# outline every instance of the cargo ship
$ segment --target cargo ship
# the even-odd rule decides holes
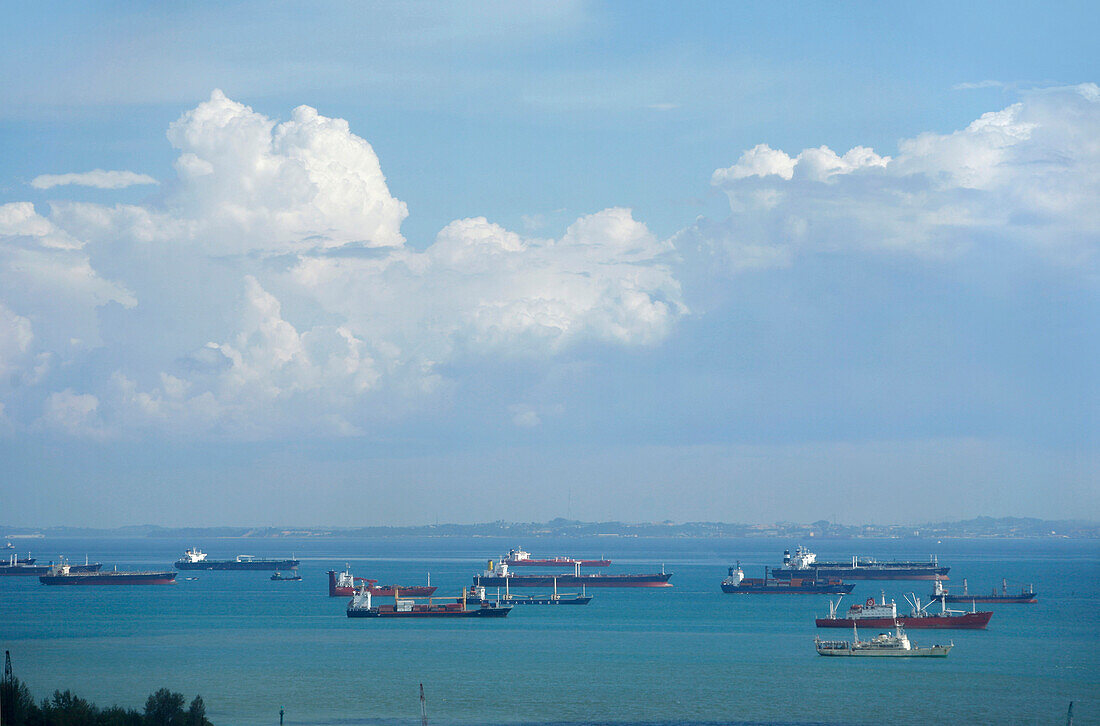
[[[450,602],[434,603],[430,597],[427,603],[418,603],[410,598],[403,598],[396,592],[393,605],[374,605],[372,601],[373,597],[366,587],[359,589],[347,605],[346,614],[348,618],[373,617],[391,617],[424,618],[438,617],[449,618],[474,617],[505,617],[512,610],[512,605],[490,602],[468,603],[465,596]]]
[[[951,595],[945,587],[938,581],[934,583],[934,588],[930,598],[934,600],[939,599],[945,602],[954,603],[972,603],[995,604],[999,603],[1016,604],[1034,604],[1037,600],[1037,594],[1031,584],[1025,588],[1021,587],[1020,595],[1008,594],[1006,579],[1002,579],[1002,586],[1000,594],[995,588],[987,595],[968,594],[967,579],[963,579],[963,594]]]
[[[946,646],[936,645],[925,648],[920,648],[911,643],[901,627],[894,625],[894,633],[881,633],[869,641],[860,641],[857,632],[853,627],[853,641],[831,641],[815,638],[815,647],[819,655],[827,656],[872,657],[946,657],[953,647],[953,641]]]
[[[0,576],[41,575],[47,573],[50,569],[48,565],[36,565],[34,558],[20,559],[13,553],[8,561],[0,564]]]
[[[76,563],[68,563],[64,557],[59,557],[57,565],[52,565],[56,567],[64,564],[68,564],[71,573],[91,573],[98,572],[102,567],[101,563],[91,563],[86,555],[86,560],[84,564]]]
[[[989,611],[976,611],[968,612],[949,610],[941,604],[942,612],[929,612],[927,606],[921,607],[919,599],[915,599],[911,602],[912,610],[909,615],[898,615],[894,600],[887,602],[883,593],[881,602],[876,602],[874,598],[868,598],[864,604],[852,604],[842,618],[838,613],[840,598],[835,602],[829,601],[829,616],[815,619],[816,627],[849,627],[892,628],[898,625],[906,628],[945,629],[985,629],[993,613]]]
[[[273,559],[257,558],[250,555],[239,555],[233,560],[208,560],[207,555],[196,548],[186,550],[184,556],[174,563],[175,568],[181,570],[234,570],[238,571],[251,570],[266,570],[271,571],[297,568],[299,561],[295,559]]]
[[[623,587],[648,588],[671,587],[669,580],[674,573],[630,574],[580,573],[580,564],[574,564],[574,573],[538,575],[519,575],[509,571],[508,565],[502,562],[494,565],[493,561],[489,561],[487,571],[473,578],[475,586],[494,587],[544,587],[549,588],[555,585],[575,587]]]
[[[589,560],[579,560],[570,557],[560,556],[543,559],[532,559],[530,554],[521,548],[510,549],[506,557],[502,559],[503,563],[511,567],[520,566],[536,566],[572,568],[578,564],[582,567],[605,567],[611,565],[611,560],[607,559]]]
[[[582,585],[582,593],[559,593],[555,585],[552,594],[546,596],[524,595],[512,595],[506,586],[503,596],[498,587],[496,593],[496,601],[514,605],[521,604],[546,605],[586,605],[592,600],[592,596],[588,596]],[[464,596],[468,601],[477,602],[490,602],[485,587],[471,586],[465,591]]]
[[[144,571],[73,572],[70,565],[64,564],[57,567],[51,568],[48,574],[39,577],[40,583],[46,585],[156,585],[173,583],[177,573],[169,571],[152,572]]]
[[[438,587],[430,585],[430,573],[428,577],[428,584],[423,586],[385,585],[379,586],[375,579],[353,577],[347,564],[345,571],[338,573],[333,570],[328,571],[329,581],[329,597],[351,596],[356,593],[357,588],[366,587],[373,597],[393,597],[397,591],[411,597],[425,597],[433,595]]]
[[[818,562],[815,554],[802,546],[798,546],[794,555],[788,550],[784,551],[782,568],[773,568],[772,576],[778,579],[787,579],[791,577],[836,577],[846,580],[946,580],[950,567],[939,566],[936,556],[931,556],[929,562],[909,561],[878,561],[872,558],[852,557],[850,562]]]
[[[277,571],[269,577],[273,581],[301,581],[302,577],[296,572],[289,574],[283,574]]]
[[[808,594],[846,594],[852,591],[854,584],[847,584],[837,578],[817,579],[809,579],[791,578],[786,580],[768,579],[769,568],[765,567],[764,578],[746,578],[739,562],[728,570],[729,575],[721,584],[721,588],[724,593]]]

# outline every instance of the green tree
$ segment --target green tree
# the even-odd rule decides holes
[[[143,722],[145,726],[181,726],[185,723],[184,718],[184,698],[182,694],[171,692],[166,688],[162,688],[149,696],[146,702]]]
[[[8,681],[0,682],[0,722],[6,726],[24,726],[39,718],[38,708],[26,685],[17,678]]]

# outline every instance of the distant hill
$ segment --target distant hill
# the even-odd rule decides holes
[[[921,524],[847,525],[821,520],[811,523],[780,522],[767,524],[747,524],[712,522],[677,523],[670,521],[642,523],[606,522],[586,522],[559,518],[543,523],[494,522],[470,524],[443,524],[400,526],[377,526],[353,528],[309,527],[209,527],[172,528],[153,525],[130,526],[111,529],[74,527],[29,528],[0,526],[0,531],[9,539],[29,537],[141,537],[187,539],[191,538],[368,537],[430,536],[435,537],[499,537],[524,538],[544,536],[573,537],[675,537],[698,538],[787,537],[866,538],[975,538],[990,537],[1013,538],[1100,538],[1100,523],[1083,520],[1047,520],[1023,517],[978,517],[970,520]]]

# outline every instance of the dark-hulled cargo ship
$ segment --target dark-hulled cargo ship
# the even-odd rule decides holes
[[[571,568],[578,564],[582,567],[606,567],[611,564],[611,560],[605,558],[585,560],[564,556],[556,556],[549,558],[532,558],[529,553],[521,548],[510,549],[508,553],[502,560],[506,564],[513,567],[518,566],[529,566],[548,567]]]
[[[392,605],[375,605],[371,602],[373,597],[368,589],[362,587],[349,602],[346,611],[347,618],[380,618],[384,617],[429,618],[506,617],[513,606],[494,602],[468,603],[465,597],[442,603],[433,603],[430,597],[427,603],[418,603],[408,598],[402,598],[397,594]]]
[[[910,561],[878,561],[872,558],[861,558],[853,556],[850,562],[818,562],[815,554],[802,546],[798,546],[793,557],[789,550],[785,550],[782,568],[772,568],[772,576],[778,579],[803,578],[825,578],[834,577],[846,580],[946,580],[950,567],[939,566],[936,556],[932,556],[928,562]]]
[[[580,563],[574,564],[574,573],[526,575],[521,575],[510,572],[507,564],[489,561],[487,570],[482,574],[473,576],[474,587],[540,587],[551,588],[556,586],[657,588],[671,587],[669,580],[673,573],[633,574],[580,573]]]
[[[206,554],[196,548],[185,550],[185,555],[174,563],[175,568],[181,570],[218,570],[250,571],[260,570],[269,571],[295,569],[300,562],[296,559],[274,559],[258,558],[248,555],[238,555],[234,560],[208,560]]]
[[[49,571],[49,565],[35,565],[35,558],[29,558],[20,559],[13,553],[6,562],[0,563],[0,575],[5,576],[36,575],[40,575]]]
[[[430,575],[428,584],[424,586],[378,585],[377,580],[353,577],[350,571],[350,567],[346,565],[345,571],[338,573],[333,570],[328,571],[329,581],[329,587],[328,591],[330,597],[351,596],[355,594],[357,588],[366,587],[373,597],[393,597],[396,591],[411,597],[425,597],[433,595],[437,588],[430,584]]]
[[[995,588],[988,594],[982,595],[968,593],[967,579],[963,579],[963,594],[952,594],[938,581],[934,583],[934,588],[931,595],[931,599],[951,603],[1020,604],[1034,604],[1037,600],[1037,594],[1032,586],[1021,587],[1020,594],[1009,594],[1006,580],[1002,578],[1002,587],[999,594]]]
[[[49,569],[49,573],[39,577],[40,583],[46,585],[148,585],[171,584],[175,581],[176,573],[171,571],[131,571],[83,572],[73,571],[69,565],[63,565]]]
[[[854,584],[845,583],[838,578],[818,579],[807,579],[793,578],[785,580],[768,579],[769,568],[765,568],[765,578],[746,578],[739,562],[735,566],[729,568],[729,575],[721,584],[721,588],[724,593],[775,594],[846,594],[852,591]]]

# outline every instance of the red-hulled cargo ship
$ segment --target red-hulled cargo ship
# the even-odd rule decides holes
[[[50,574],[39,576],[40,583],[46,585],[150,585],[171,584],[175,581],[176,573],[171,571],[161,571],[157,572],[139,571],[76,572],[71,570],[70,565],[62,565],[50,569]]]
[[[429,597],[427,603],[418,603],[411,599],[400,597],[401,591],[395,595],[393,605],[375,605],[371,602],[373,597],[367,588],[361,588],[347,605],[346,614],[348,618],[385,617],[426,618],[437,617],[449,618],[468,617],[506,617],[513,606],[491,601],[468,603],[464,596],[452,601],[441,603],[433,603]]]
[[[893,628],[899,625],[906,628],[967,629],[985,629],[993,613],[989,611],[981,612],[976,611],[968,612],[948,610],[941,602],[942,612],[928,612],[927,607],[921,608],[919,599],[914,599],[912,612],[908,615],[898,615],[894,600],[887,602],[883,594],[881,602],[877,602],[871,597],[863,604],[853,604],[844,617],[839,616],[837,610],[840,600],[830,602],[829,616],[815,620],[817,627],[849,628],[856,626],[867,628]]]
[[[396,590],[410,597],[425,597],[433,595],[438,587],[430,585],[430,574],[428,578],[428,584],[424,586],[384,585],[377,585],[377,580],[353,577],[348,566],[345,571],[338,573],[333,570],[328,571],[329,579],[329,597],[352,596],[356,594],[357,588],[366,587],[373,597],[393,597]]]
[[[521,548],[509,549],[508,555],[502,559],[503,563],[509,566],[538,566],[572,568],[577,565],[584,567],[605,567],[611,565],[611,560],[607,559],[589,560],[581,560],[564,556],[556,556],[551,558],[539,559],[531,558],[530,554]]]
[[[944,588],[940,582],[935,582],[933,592],[931,596],[933,600],[940,599],[946,602],[954,603],[1013,604],[1034,604],[1037,600],[1037,594],[1032,586],[1022,587],[1019,595],[1008,594],[1007,581],[1002,578],[1002,586],[1000,594],[995,588],[989,595],[968,594],[967,580],[963,578],[963,594],[950,594],[947,588]]]
[[[574,564],[574,573],[535,575],[520,575],[510,572],[507,564],[489,561],[487,570],[482,574],[474,576],[474,587],[542,587],[551,588],[556,586],[658,588],[671,587],[669,580],[673,573],[631,574],[580,573],[580,564]]]

